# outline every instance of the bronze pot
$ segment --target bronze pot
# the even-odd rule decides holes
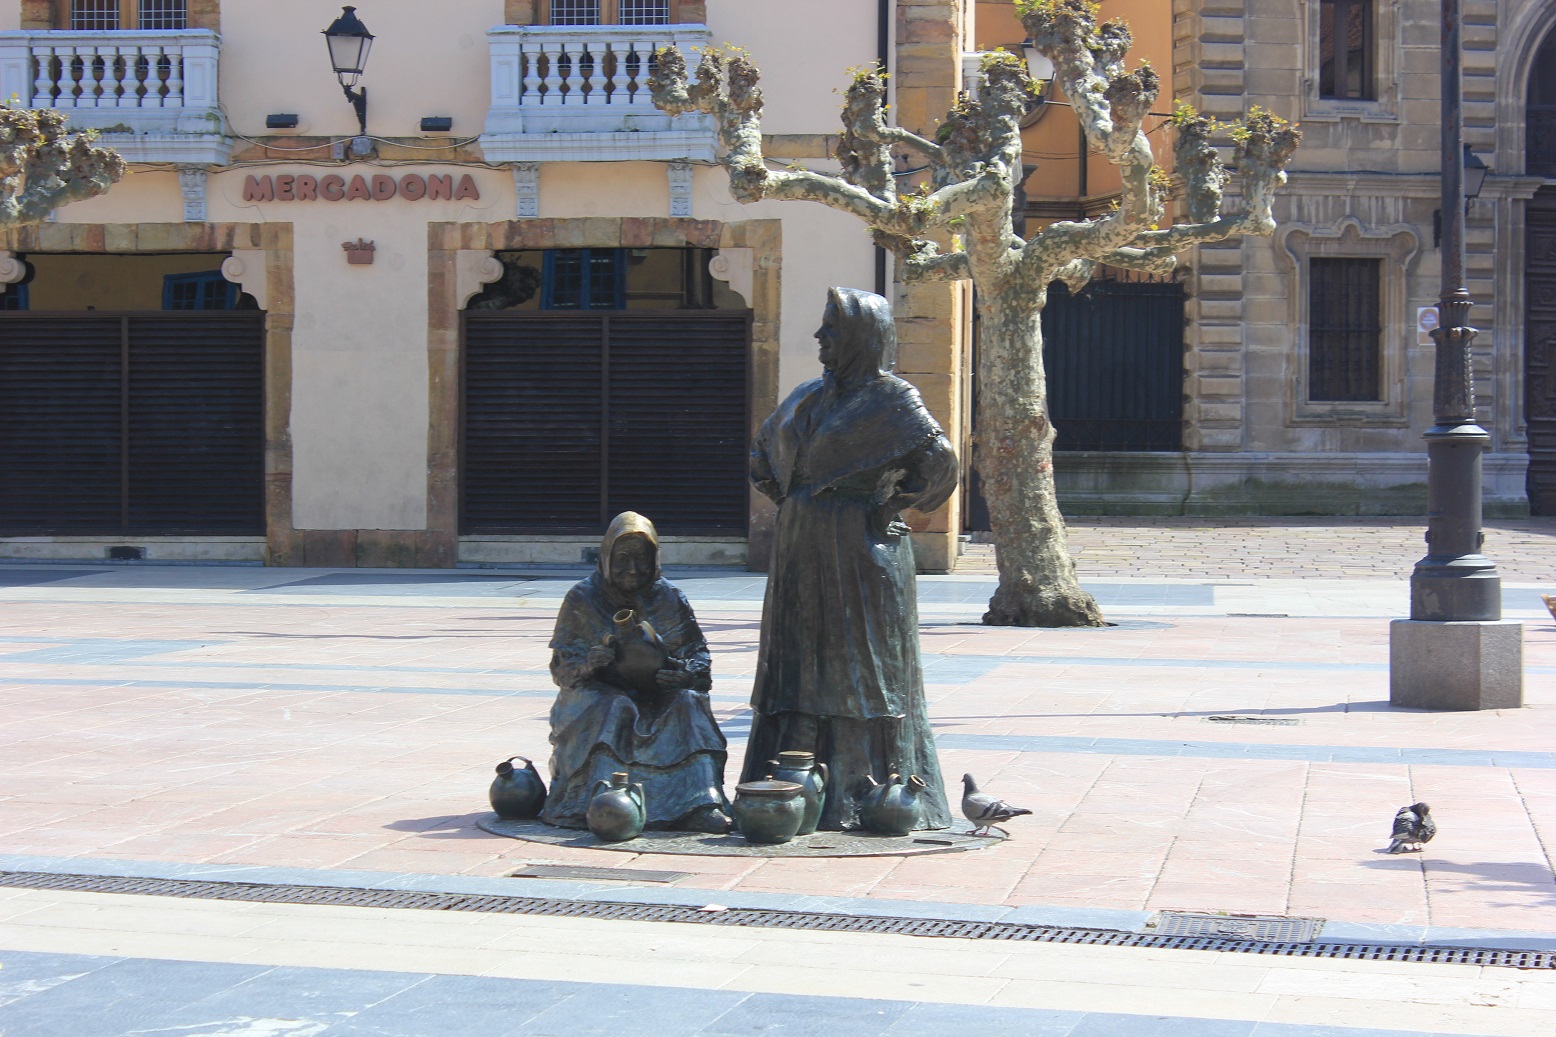
[[[735,822],[742,836],[750,843],[763,844],[780,844],[790,841],[797,833],[804,818],[805,810],[802,786],[794,782],[769,779],[762,781],[747,782],[737,785],[735,798],[732,806]]]

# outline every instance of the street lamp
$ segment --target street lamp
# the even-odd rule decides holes
[[[1469,144],[1463,143],[1463,180],[1464,212],[1467,217],[1473,203],[1478,198],[1485,181],[1491,170],[1479,156],[1473,153]],[[1439,207],[1433,214],[1433,248],[1441,248],[1442,236],[1442,211]]]
[[[363,72],[374,37],[356,15],[354,6],[345,6],[340,16],[324,31],[333,68],[349,102],[353,105],[358,117],[361,135],[366,136],[367,97],[365,88],[354,90]]]
[[[1475,420],[1472,344],[1478,331],[1467,324],[1472,303],[1465,277],[1466,185],[1477,193],[1489,170],[1463,143],[1462,79],[1462,0],[1442,0],[1441,93],[1442,220],[1441,283],[1438,327],[1431,332],[1435,342],[1433,426],[1424,433],[1428,454],[1426,555],[1416,563],[1410,579],[1410,618],[1390,624],[1390,703],[1395,706],[1456,710],[1515,708],[1522,705],[1522,624],[1501,619],[1501,579],[1494,562],[1482,553],[1482,456],[1491,439]]]
[[[1031,39],[1026,39],[1019,46],[1026,64],[1029,76],[1039,87],[1037,94],[1038,101],[1021,121],[1023,127],[1029,126],[1036,122],[1046,110],[1046,104],[1055,74],[1055,68],[1050,58],[1040,52]]]

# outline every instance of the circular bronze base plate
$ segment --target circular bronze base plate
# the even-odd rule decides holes
[[[1004,841],[997,832],[988,836],[970,836],[971,826],[958,820],[952,829],[916,832],[906,836],[884,836],[861,831],[841,832],[820,831],[777,845],[751,844],[738,834],[723,836],[681,831],[645,831],[640,837],[622,842],[602,842],[586,831],[555,827],[539,821],[506,821],[491,814],[477,823],[480,828],[492,834],[548,845],[650,854],[753,857],[850,857],[903,856],[978,850]]]

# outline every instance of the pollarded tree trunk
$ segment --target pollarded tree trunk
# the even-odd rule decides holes
[[[1048,416],[1040,317],[1046,289],[1027,288],[980,296],[978,385],[973,461],[983,485],[993,533],[1000,581],[983,622],[994,625],[1059,627],[1103,625],[1102,615],[1092,596],[1080,587],[1058,503],[1052,459],[1055,430]]]
[[[838,177],[798,167],[770,169],[762,153],[760,73],[743,53],[703,52],[695,83],[688,76],[684,58],[672,47],[661,52],[650,82],[655,105],[672,114],[699,111],[716,117],[732,194],[738,201],[807,200],[852,213],[873,229],[877,243],[894,250],[901,280],[975,280],[981,300],[979,394],[974,462],[988,503],[1001,581],[984,622],[1003,626],[1097,626],[1103,621],[1095,602],[1078,584],[1056,498],[1039,321],[1048,285],[1056,279],[1079,291],[1101,265],[1161,274],[1172,271],[1178,254],[1197,244],[1273,232],[1272,197],[1301,135],[1292,126],[1254,107],[1239,125],[1220,126],[1183,105],[1172,114],[1176,180],[1157,166],[1143,124],[1158,96],[1158,79],[1148,64],[1127,72],[1123,63],[1133,39],[1121,21],[1098,24],[1095,0],[1016,0],[1016,9],[1034,46],[1054,62],[1055,78],[1079,119],[1088,146],[1119,168],[1122,187],[1116,209],[1091,220],[1055,222],[1022,239],[1013,232],[1010,209],[1021,169],[1021,120],[1034,102],[1033,85],[1021,60],[1000,50],[984,56],[978,95],[959,99],[932,140],[887,123],[885,76],[877,69],[856,69],[845,102],[837,148]],[[1211,136],[1225,130],[1234,144],[1234,163],[1242,178],[1243,213],[1221,216],[1222,187],[1229,173]],[[890,152],[896,146],[923,155],[930,179],[914,193],[899,192]],[[950,231],[965,233],[965,248],[942,254],[930,235]],[[1189,222],[1166,226],[1167,201],[1178,195]]]

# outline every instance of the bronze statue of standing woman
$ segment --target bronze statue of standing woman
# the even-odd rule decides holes
[[[920,655],[913,551],[901,510],[933,511],[948,499],[957,485],[958,467],[952,447],[913,386],[885,370],[895,352],[895,330],[887,299],[859,290],[832,288],[817,337],[825,375],[797,387],[760,428],[751,456],[751,478],[778,506],[775,545],[764,604],[760,649],[752,701],[754,716],[742,781],[761,779],[780,750],[810,750],[833,774],[819,826],[825,829],[857,828],[866,775],[916,774],[929,786],[920,795],[924,828],[948,828],[951,820],[927,714]]]

